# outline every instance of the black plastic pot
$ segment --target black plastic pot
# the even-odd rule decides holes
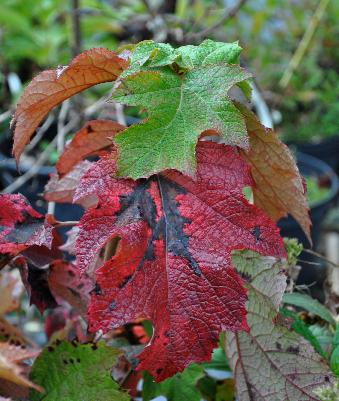
[[[299,152],[297,154],[297,163],[300,171],[303,176],[312,176],[316,177],[328,185],[329,191],[326,197],[312,204],[310,212],[312,223],[312,233],[313,249],[317,250],[319,246],[320,242],[321,226],[324,218],[327,212],[337,199],[339,190],[339,181],[338,177],[331,167],[327,163],[312,156]],[[298,281],[299,284],[309,284],[316,283],[316,287],[320,288],[325,277],[324,270],[320,265],[324,263],[319,259],[305,252],[303,252],[299,258],[305,262],[301,263],[302,269]],[[282,236],[296,238],[302,243],[306,249],[311,247],[305,235],[299,226],[292,217],[288,217],[279,221],[278,225],[281,229]],[[311,265],[315,263],[318,265]]]
[[[318,143],[312,142],[290,142],[289,145],[293,150],[293,148],[300,152],[313,156],[325,162],[339,175],[339,133],[338,135],[325,139]]]

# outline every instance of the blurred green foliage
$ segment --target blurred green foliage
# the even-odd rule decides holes
[[[159,41],[168,41],[176,45],[202,40],[206,37],[229,42],[239,40],[243,49],[243,63],[253,73],[266,101],[271,108],[280,112],[282,119],[275,125],[287,140],[316,140],[338,134],[337,116],[339,111],[338,95],[339,91],[339,23],[339,2],[334,0],[330,2],[305,55],[286,89],[282,90],[278,83],[301,39],[320,0],[247,0],[234,17],[219,23],[225,12],[236,4],[236,0],[80,0],[82,49],[101,46],[113,49],[122,44],[152,38]],[[10,71],[16,72],[22,82],[27,82],[42,69],[67,64],[72,56],[71,48],[73,40],[71,0],[2,0],[0,6],[0,83],[5,83],[5,78]],[[8,91],[3,84],[0,96],[0,109],[11,104]],[[203,35],[205,29],[212,27],[218,23],[218,27]]]

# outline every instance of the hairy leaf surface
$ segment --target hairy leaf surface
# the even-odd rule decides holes
[[[242,155],[252,167],[252,174],[255,184],[253,188],[254,204],[263,209],[272,219],[277,220],[291,214],[301,227],[311,242],[311,236],[310,231],[311,223],[303,179],[300,174],[295,161],[290,151],[286,145],[282,143],[278,137],[272,130],[268,129],[261,124],[253,113],[243,106],[237,104],[245,118],[250,141],[250,148],[246,151],[242,151]]]
[[[210,142],[200,142],[197,151],[198,168],[196,182],[173,170],[146,180],[135,181],[113,178],[116,169],[113,160],[106,158],[99,160],[83,177],[74,199],[85,197],[95,193],[98,197],[98,206],[87,211],[81,220],[77,246],[77,262],[81,271],[88,271],[96,255],[109,239],[120,237],[116,255],[96,271],[96,285],[89,310],[89,329],[108,331],[141,316],[153,321],[154,333],[151,343],[141,354],[139,369],[146,369],[159,381],[183,369],[191,362],[208,360],[222,330],[247,329],[244,306],[246,295],[240,278],[232,268],[230,254],[233,249],[249,248],[266,255],[286,255],[279,232],[271,220],[260,210],[246,201],[242,194],[242,187],[251,183],[249,170],[235,148]]]
[[[30,376],[33,381],[37,383],[45,389],[46,393],[42,394],[32,390],[31,401],[73,401],[77,400],[86,401],[127,401],[130,399],[127,394],[119,390],[118,386],[111,377],[110,372],[120,352],[113,348],[107,346],[102,343],[92,344],[82,344],[74,342],[59,341],[47,347],[46,347],[34,363]]]
[[[125,127],[113,121],[107,120],[94,120],[86,123],[84,127],[76,133],[70,142],[65,148],[56,165],[57,170],[59,174],[63,175],[71,171],[73,167],[86,157],[97,154],[101,150],[110,146],[113,145],[112,139],[116,134],[118,132],[124,129]]]
[[[196,167],[195,154],[196,141],[204,130],[212,130],[217,131],[226,144],[247,147],[248,141],[244,119],[227,94],[231,87],[247,79],[250,75],[237,65],[227,64],[230,60],[226,52],[216,52],[201,45],[192,56],[192,67],[183,74],[176,72],[169,66],[150,68],[143,65],[157,49],[150,49],[141,54],[132,55],[131,67],[133,74],[126,72],[125,76],[113,95],[115,100],[127,105],[140,106],[148,111],[149,117],[139,124],[133,125],[117,135],[114,140],[118,147],[118,175],[135,178],[146,177],[163,170],[173,168],[194,177]],[[160,64],[150,59],[151,67]],[[163,59],[160,65],[167,64]],[[156,45],[151,41],[151,48]],[[161,53],[162,46],[157,54]]]
[[[307,341],[296,333],[290,330],[284,318],[277,312],[286,286],[286,278],[280,269],[280,264],[273,258],[264,258],[250,252],[241,252],[233,256],[233,262],[238,272],[250,278],[246,286],[248,290],[247,313],[247,318],[250,329],[249,333],[239,332],[235,334],[228,332],[226,336],[226,349],[236,382],[238,401],[282,401],[289,400],[308,401],[319,400],[313,393],[314,388],[331,381],[331,375],[325,362]]]
[[[82,53],[72,60],[68,67],[59,67],[55,70],[51,70],[45,71],[36,76],[26,88],[18,104],[11,124],[14,131],[14,142],[13,151],[17,162],[25,146],[29,141],[34,132],[48,112],[66,99],[86,89],[100,83],[114,81],[127,66],[127,61],[117,56],[117,54],[104,48],[93,48]]]
[[[4,194],[0,196],[0,243],[1,265],[5,264],[13,257],[33,245],[51,247],[53,239],[52,231],[53,227],[37,212],[33,209],[23,195],[19,194]]]

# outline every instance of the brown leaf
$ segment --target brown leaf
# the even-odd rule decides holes
[[[19,364],[25,360],[31,358],[37,355],[40,352],[36,350],[26,350],[16,346],[11,345],[7,343],[0,343],[0,378],[7,380],[25,387],[30,387],[34,388],[39,391],[42,391],[42,389],[27,379],[23,374],[23,367]]]
[[[12,345],[20,346],[25,347],[28,345],[32,345],[31,341],[26,338],[21,332],[20,330],[19,330],[11,324],[7,322],[4,318],[0,317],[0,342],[5,341]]]
[[[61,203],[72,203],[74,193],[79,184],[80,179],[82,176],[88,169],[91,165],[92,163],[86,160],[80,162],[69,172],[60,179],[57,173],[52,173],[50,179],[45,188],[44,197],[47,201]],[[96,198],[94,197],[91,202],[90,200],[88,205],[85,199],[83,202],[77,202],[84,207],[87,207],[94,203]]]
[[[16,272],[3,271],[0,276],[0,316],[17,309],[20,304],[20,299],[22,292],[23,288],[20,277],[19,275],[15,276]]]
[[[73,265],[59,260],[53,262],[50,266],[48,278],[48,284],[51,292],[55,298],[60,298],[67,301],[73,308],[77,310],[80,314],[85,315],[87,311],[87,306],[90,296],[90,291],[93,289],[94,285],[90,279],[85,274],[80,276],[78,269]]]
[[[85,51],[72,60],[69,66],[45,71],[36,76],[26,88],[17,106],[11,125],[14,132],[14,142],[13,151],[17,162],[25,146],[29,141],[36,128],[51,109],[66,99],[90,87],[100,83],[114,81],[127,66],[128,62],[119,57],[112,51],[102,48],[96,48]]]
[[[112,138],[116,133],[124,129],[125,127],[113,121],[107,120],[94,120],[86,123],[84,127],[76,133],[70,143],[66,147],[59,159],[56,165],[57,170],[60,175],[63,175],[71,171],[74,166],[86,157],[97,154],[101,150],[113,145]]]
[[[286,145],[280,141],[278,137],[272,130],[265,127],[259,122],[254,114],[243,106],[236,104],[244,116],[250,140],[250,148],[248,151],[240,150],[242,157],[252,166],[252,174],[255,184],[253,189],[254,199],[254,204],[264,210],[272,219],[277,220],[290,214],[299,224],[311,243],[311,235],[310,231],[311,223],[307,201],[305,195],[305,190],[302,178],[300,174],[295,161],[290,151]]]

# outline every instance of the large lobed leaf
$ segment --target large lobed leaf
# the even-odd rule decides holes
[[[114,81],[127,66],[128,62],[112,51],[102,48],[93,48],[82,53],[72,60],[68,66],[42,72],[32,80],[25,90],[17,106],[11,125],[14,132],[14,140],[13,151],[17,162],[25,146],[29,141],[34,132],[48,112],[66,99],[86,89],[100,83]]]
[[[231,87],[244,81],[251,76],[238,65],[228,63],[237,62],[240,50],[238,46],[208,41],[197,47],[193,46],[185,47],[175,50],[168,45],[162,45],[151,42],[144,42],[135,49],[131,57],[131,66],[121,77],[121,82],[113,95],[114,99],[124,104],[138,106],[148,111],[148,118],[118,134],[114,140],[118,147],[118,175],[135,178],[148,177],[155,173],[172,168],[194,177],[196,167],[195,150],[199,136],[206,130],[213,130],[219,133],[225,143],[247,148],[248,141],[244,119],[227,94]],[[181,65],[188,65],[182,73],[169,65],[173,60],[180,61]]]
[[[245,119],[250,141],[250,146],[248,150],[242,150],[241,153],[251,166],[252,175],[255,185],[253,186],[254,204],[263,209],[272,219],[277,220],[291,214],[301,227],[311,243],[311,235],[310,231],[311,223],[303,179],[299,172],[295,161],[290,151],[286,145],[282,143],[276,134],[270,129],[268,129],[261,124],[253,113],[243,106],[236,104]]]
[[[110,374],[111,370],[119,355],[119,351],[102,343],[93,344],[95,343],[82,344],[75,342],[58,341],[46,347],[34,363],[30,376],[33,381],[41,386],[45,389],[44,395],[33,390],[31,396],[31,401],[73,401],[77,400],[86,401],[126,401],[130,399],[127,394],[119,390],[119,386],[113,380]]]
[[[233,270],[230,256],[231,250],[248,248],[266,255],[284,256],[285,252],[278,230],[270,219],[260,210],[246,201],[242,194],[243,187],[252,183],[249,170],[235,148],[210,142],[200,142],[197,148],[197,177],[196,182],[175,171],[170,171],[146,180],[133,181],[113,178],[116,172],[114,161],[104,157],[86,172],[81,181],[75,199],[96,194],[98,198],[98,207],[89,209],[81,220],[77,246],[77,263],[82,272],[90,269],[98,252],[111,238],[120,237],[116,255],[96,271],[96,284],[89,309],[89,329],[107,331],[140,317],[152,320],[154,333],[151,343],[140,355],[139,369],[146,369],[159,381],[183,369],[191,362],[208,360],[222,330],[246,330],[247,326],[244,306],[246,295],[240,278]]]
[[[226,349],[236,382],[238,401],[285,401],[289,400],[308,401],[319,400],[312,391],[320,385],[331,382],[331,375],[325,362],[321,357],[306,340],[296,333],[290,330],[284,318],[277,313],[286,285],[286,278],[280,269],[280,264],[273,258],[263,258],[251,252],[244,252],[234,255],[233,262],[238,272],[249,278],[246,286],[248,290],[247,313],[247,319],[250,329],[249,333],[239,332],[226,334]]]
[[[53,228],[40,214],[33,209],[23,195],[19,194],[9,195],[11,194],[4,194],[0,196],[0,244],[1,266],[5,265],[8,261],[19,253],[32,246],[45,246],[49,248],[52,246],[53,236],[52,232]]]

